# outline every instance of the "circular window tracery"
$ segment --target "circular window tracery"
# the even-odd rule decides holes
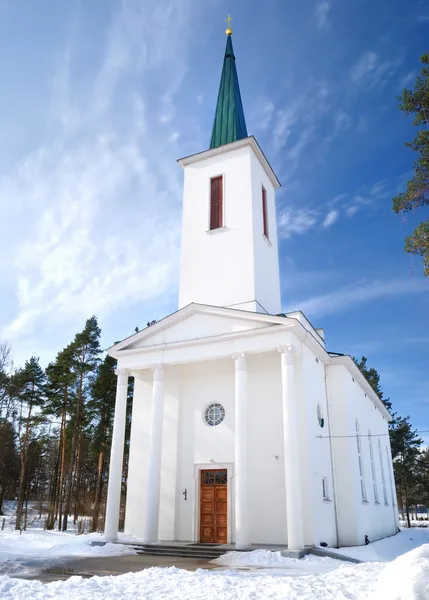
[[[318,403],[317,408],[317,416],[318,422],[321,428],[325,427],[324,426],[324,419],[321,407]]]
[[[219,403],[215,402],[207,405],[204,410],[203,415],[204,422],[209,426],[213,427],[218,425],[224,420],[225,416],[225,408]]]

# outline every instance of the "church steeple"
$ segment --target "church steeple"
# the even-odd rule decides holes
[[[220,85],[210,144],[211,149],[248,137],[240,92],[231,35],[232,31],[230,27],[230,16],[228,19],[227,40]]]

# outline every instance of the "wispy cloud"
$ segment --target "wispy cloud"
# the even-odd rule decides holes
[[[351,79],[355,82],[359,81],[369,73],[375,69],[377,64],[377,56],[375,52],[365,52],[359,60],[352,66],[351,71]]]
[[[129,306],[137,302],[165,302],[175,290],[179,250],[181,187],[181,172],[171,168],[178,154],[175,142],[179,133],[174,122],[176,97],[183,79],[186,47],[181,34],[189,8],[188,0],[160,4],[154,1],[142,5],[136,1],[124,3],[112,22],[103,59],[97,72],[79,97],[73,89],[73,45],[67,53],[54,80],[49,130],[55,133],[0,179],[0,207],[9,220],[2,223],[6,231],[18,232],[13,240],[4,236],[0,248],[6,244],[13,259],[14,280],[8,280],[9,292],[17,298],[14,313],[8,320],[0,322],[0,338],[12,340],[29,335],[44,324],[80,322],[93,313],[105,316],[122,306]],[[158,87],[167,143],[163,143],[154,124],[156,101],[150,94],[153,70],[163,73],[167,87]],[[143,84],[140,93],[121,95],[121,82],[134,78]],[[16,199],[13,210],[5,211],[12,197]]]
[[[429,288],[429,283],[420,279],[397,279],[382,281],[361,281],[349,286],[342,287],[331,292],[304,299],[291,302],[288,309],[292,310],[298,308],[311,317],[318,317],[331,314],[350,309],[357,305],[377,300],[392,298],[400,296],[428,292]]]
[[[334,209],[328,212],[322,224],[323,227],[327,228],[334,224],[337,220],[339,216],[339,211]]]
[[[289,208],[278,214],[278,229],[280,237],[287,238],[295,234],[303,234],[316,225],[317,220],[317,216],[315,212],[311,210]]]
[[[376,87],[383,88],[394,75],[403,62],[403,55],[402,53],[395,57],[387,59],[383,59],[375,51],[366,51],[355,63],[351,68],[350,72],[350,76],[353,82],[357,84],[364,83],[367,89]]]
[[[329,18],[329,14],[331,10],[331,4],[326,0],[322,0],[317,3],[315,10],[315,15],[317,27],[321,29],[325,28],[328,24]]]
[[[293,128],[296,124],[297,116],[297,112],[295,108],[291,107],[288,107],[283,109],[278,110],[276,114],[276,120],[273,132],[273,139],[275,146],[279,149],[283,147],[287,142],[291,134]]]

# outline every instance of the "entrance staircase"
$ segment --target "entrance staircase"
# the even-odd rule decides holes
[[[195,543],[183,544],[150,544],[136,543],[131,545],[138,554],[158,556],[179,557],[211,560],[217,558],[223,554],[234,549],[234,547],[229,545],[215,544],[199,544]]]

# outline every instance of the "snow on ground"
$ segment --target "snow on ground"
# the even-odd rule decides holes
[[[383,566],[374,564],[344,566],[340,566],[334,571],[323,575],[315,574],[298,577],[287,577],[257,572],[241,573],[234,571],[211,571],[199,570],[194,573],[174,568],[153,568],[135,573],[112,577],[94,577],[90,579],[72,577],[66,581],[43,584],[39,582],[0,577],[0,599],[5,600],[46,600],[50,599],[61,600],[102,600],[162,600],[166,599],[173,600],[284,600],[290,598],[305,600],[328,599],[342,600],[346,598],[350,600],[364,598],[368,591],[372,590]]]
[[[284,600],[288,599],[313,600],[327,599],[340,600],[427,600],[429,596],[429,545],[423,545],[389,563],[372,563],[350,564],[334,561],[338,566],[328,572],[296,575],[286,570],[283,575],[256,571],[247,572],[198,570],[194,573],[174,568],[153,568],[120,576],[94,577],[87,579],[75,576],[67,580],[44,584],[36,580],[20,580],[0,575],[0,599],[5,600],[87,600],[135,600],[213,600]],[[284,559],[283,565],[289,564],[293,559]],[[323,560],[315,557],[313,563]],[[269,559],[271,564],[278,561]]]
[[[263,569],[288,569],[283,573],[289,575],[291,571],[299,574],[310,573],[326,573],[338,568],[342,563],[340,561],[326,557],[317,557],[313,555],[307,555],[301,560],[283,557],[279,551],[271,551],[263,549],[259,549],[249,552],[241,552],[237,551],[229,552],[216,559],[212,560],[211,562],[220,566],[230,566],[236,568],[241,568],[245,567]]]
[[[24,532],[4,530],[0,532],[0,574],[24,572],[55,564],[61,559],[73,557],[104,556],[127,554],[136,554],[130,546],[109,543],[102,546],[92,546],[91,542],[102,542],[102,535],[97,533],[91,534],[76,535],[72,532],[60,532],[37,530],[28,530]]]
[[[22,533],[11,531],[0,532],[0,600],[89,600],[166,600],[284,600],[288,599],[313,600],[325,599],[342,600],[429,600],[429,531],[420,529],[408,529],[395,536],[358,548],[343,548],[338,551],[366,561],[358,565],[311,555],[300,560],[283,557],[279,553],[261,549],[246,553],[231,552],[213,561],[216,570],[187,571],[174,568],[152,568],[117,576],[84,578],[75,575],[67,580],[44,584],[36,580],[13,578],[29,566],[40,568],[59,563],[67,568],[66,558],[132,553],[129,547],[121,545],[90,546],[90,542],[101,540],[100,534],[75,536],[72,532],[64,533],[32,530]]]
[[[403,530],[394,536],[388,537],[378,541],[373,542],[366,546],[344,547],[337,550],[329,547],[328,550],[363,561],[384,562],[391,561],[404,554],[424,544],[429,544],[429,529],[425,528],[413,528]]]

